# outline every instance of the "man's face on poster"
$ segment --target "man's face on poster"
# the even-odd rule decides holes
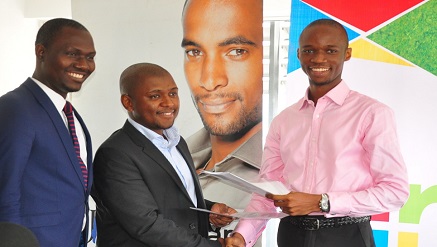
[[[262,28],[262,0],[250,0],[214,1],[192,0],[187,2],[183,16],[183,26],[184,34],[182,46],[185,50],[184,68],[186,77],[192,94],[193,100],[206,128],[211,134],[223,136],[232,135],[246,129],[250,128],[262,120],[262,81],[263,69],[262,62],[263,54],[262,41],[263,37]]]

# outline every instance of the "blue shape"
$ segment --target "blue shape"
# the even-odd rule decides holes
[[[298,40],[301,33],[304,28],[310,23],[315,20],[320,19],[333,19],[328,16],[324,14],[303,2],[299,0],[295,1],[292,1],[291,9],[290,22],[288,61],[287,74],[300,68],[300,63],[297,57]],[[349,41],[359,36],[359,34],[352,30],[347,27],[345,27],[348,35]]]
[[[378,247],[388,247],[388,231],[384,230],[373,230],[373,233],[375,241],[375,245]]]
[[[96,220],[94,217],[93,224],[93,225],[91,233],[92,239],[94,244],[95,242],[96,244],[97,235],[97,231]]]

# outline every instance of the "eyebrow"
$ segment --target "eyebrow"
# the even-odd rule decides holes
[[[153,89],[150,91],[146,93],[153,93],[165,91],[167,90],[157,89]],[[168,91],[172,91],[180,89],[176,86],[177,87],[174,87],[168,90]]]
[[[219,46],[225,46],[233,44],[244,45],[256,46],[255,42],[252,41],[242,36],[237,36],[224,40],[223,42],[219,43]]]
[[[218,46],[223,47],[229,45],[249,45],[255,47],[257,46],[256,43],[248,39],[243,36],[236,36],[227,39],[219,43]],[[183,47],[190,46],[201,47],[201,45],[195,42],[184,38],[182,41],[181,46]]]
[[[324,46],[324,48],[340,48],[340,46],[338,45],[328,45]],[[299,47],[301,48],[311,48],[314,46],[312,45],[305,45],[303,46]]]
[[[184,38],[181,43],[181,47],[192,46],[200,47],[200,44],[199,44],[195,42]]]

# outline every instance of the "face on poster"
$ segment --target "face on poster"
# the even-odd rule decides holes
[[[262,133],[263,55],[263,0],[257,0],[205,1],[201,0],[188,0],[185,6],[182,19],[183,35],[181,45],[184,51],[184,69],[185,77],[191,93],[192,100],[203,124],[203,128],[191,136],[187,140],[198,174],[203,170],[217,172],[230,172],[245,179],[252,180],[256,178],[261,164],[262,142]],[[229,206],[242,211],[250,200],[250,194],[200,173],[199,178],[204,196],[209,200],[225,203]],[[236,223],[216,231],[217,236],[223,237],[232,231]]]

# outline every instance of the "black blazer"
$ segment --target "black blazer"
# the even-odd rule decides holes
[[[207,214],[194,211],[188,208],[194,206],[179,177],[172,166],[158,148],[127,121],[122,129],[115,132],[101,145],[96,154],[94,162],[94,185],[91,193],[97,205],[97,243],[98,247],[115,246],[127,246],[131,247],[142,246],[167,246],[171,247],[184,246],[221,246],[218,241],[206,240],[209,225]],[[207,208],[205,203],[190,154],[185,141],[182,137],[177,147],[189,166],[192,175],[194,179],[199,208]],[[212,203],[208,202],[209,209]]]

